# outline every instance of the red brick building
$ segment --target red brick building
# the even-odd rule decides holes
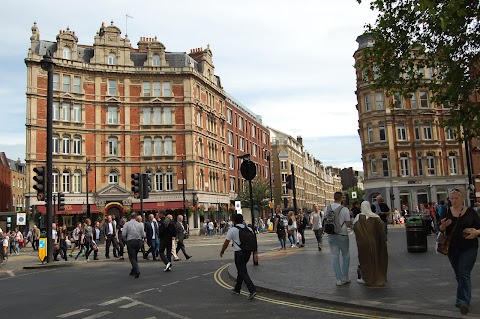
[[[27,67],[27,180],[32,180],[34,167],[46,164],[46,113],[47,73],[40,68],[40,62],[47,49],[52,54],[54,64],[53,143],[53,193],[66,192],[66,207],[58,222],[72,225],[77,215],[85,215],[87,198],[94,219],[106,214],[123,215],[132,210],[139,210],[139,200],[134,198],[131,189],[131,173],[146,173],[152,177],[152,191],[148,199],[144,199],[144,211],[169,210],[175,214],[183,213],[184,201],[182,188],[185,187],[185,201],[190,228],[198,228],[203,216],[201,208],[217,207],[228,206],[235,196],[230,185],[230,176],[237,178],[238,167],[230,168],[227,164],[227,152],[238,155],[237,144],[229,145],[227,139],[227,127],[234,131],[236,139],[244,138],[245,149],[250,150],[261,174],[266,176],[268,163],[264,157],[264,150],[269,148],[268,130],[262,127],[256,116],[238,108],[226,94],[215,71],[211,48],[191,50],[189,54],[182,52],[167,52],[164,45],[155,38],[142,37],[137,44],[138,48],[133,48],[127,36],[122,37],[120,29],[112,23],[108,26],[102,25],[95,36],[93,45],[80,45],[76,33],[68,29],[60,31],[55,42],[41,40],[37,24],[32,27],[31,45],[25,62]],[[227,122],[227,102],[235,117],[240,116],[246,121],[244,133],[232,128],[234,124]],[[32,204],[36,204],[44,212],[43,202],[37,202],[32,182],[29,192]]]

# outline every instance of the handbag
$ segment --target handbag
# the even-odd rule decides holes
[[[437,236],[436,243],[436,252],[444,255],[448,255],[450,245],[451,237],[450,235],[446,235],[446,229],[445,232],[439,232]],[[452,234],[454,233],[456,228],[458,224],[459,219],[464,215],[462,213],[458,218],[456,223],[451,233]]]

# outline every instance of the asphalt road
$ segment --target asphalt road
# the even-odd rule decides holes
[[[187,250],[194,258],[175,262],[171,272],[163,272],[163,263],[141,259],[141,274],[139,280],[129,276],[130,264],[127,260],[119,261],[79,262],[72,267],[15,271],[0,277],[0,318],[69,318],[73,319],[114,318],[282,318],[413,318],[412,315],[390,314],[369,309],[350,308],[307,299],[301,299],[287,295],[260,291],[258,297],[253,300],[247,300],[245,295],[233,295],[229,289],[234,281],[228,277],[226,268],[233,260],[233,253],[230,247],[222,259],[219,254],[223,239],[196,239],[187,241]],[[274,234],[259,235],[262,251],[274,250],[278,243]],[[271,269],[279,272],[279,278],[286,271],[295,271],[292,264],[292,270],[284,269]]]

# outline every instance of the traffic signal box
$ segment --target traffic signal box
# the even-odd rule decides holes
[[[32,187],[37,191],[37,200],[41,201],[45,201],[46,193],[45,181],[46,181],[45,175],[46,173],[45,166],[40,166],[42,167],[35,167],[33,170],[35,174],[36,172],[36,176],[33,177],[33,179],[36,183],[37,184]]]

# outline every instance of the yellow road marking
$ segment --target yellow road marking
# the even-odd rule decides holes
[[[313,311],[325,313],[341,315],[350,317],[370,319],[396,319],[393,317],[385,317],[345,311],[325,308],[313,306],[305,305],[298,304],[286,301],[279,300],[257,295],[255,299],[274,304],[290,307]],[[222,287],[228,289],[233,288],[221,278],[222,272],[232,264],[226,264],[218,269],[214,274],[214,278],[218,285]],[[243,291],[240,293],[246,296],[249,295]]]

